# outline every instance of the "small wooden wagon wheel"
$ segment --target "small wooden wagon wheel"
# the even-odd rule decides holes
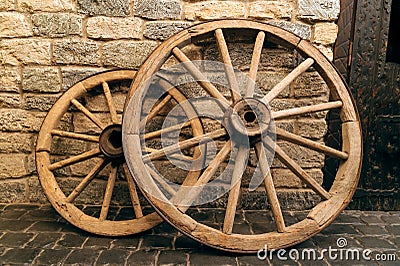
[[[137,233],[147,230],[163,221],[156,212],[143,210],[134,181],[128,170],[123,156],[122,137],[122,112],[128,88],[136,72],[131,70],[118,70],[96,74],[77,83],[65,92],[51,108],[44,121],[38,136],[36,147],[36,164],[40,182],[49,201],[64,219],[81,229],[95,234],[111,236],[119,236]],[[168,90],[163,101],[156,106],[149,115],[155,117],[168,102],[182,102],[185,98],[178,90]],[[199,120],[194,120],[188,127],[192,126],[194,135],[204,134]],[[198,175],[191,173],[191,178],[197,179]],[[184,111],[189,113],[194,111],[186,109]]]
[[[330,62],[310,43],[289,32],[274,26],[257,22],[242,20],[222,20],[195,25],[173,36],[157,48],[149,57],[138,72],[137,77],[131,86],[131,90],[125,106],[123,129],[123,143],[128,167],[133,173],[139,186],[146,197],[163,217],[179,230],[196,240],[219,249],[237,252],[256,252],[267,245],[269,250],[290,246],[310,238],[331,223],[348,204],[355,190],[358,181],[361,162],[361,138],[359,118],[354,103],[347,87]],[[220,128],[161,149],[157,154],[149,155],[143,152],[142,132],[137,125],[142,118],[141,114],[144,107],[142,99],[146,97],[149,79],[173,59],[184,65],[184,69],[196,80],[203,93],[219,102],[227,122]],[[149,165],[153,160],[174,152],[192,147],[211,140],[218,141],[222,147],[203,171],[191,190],[183,194],[167,195],[149,170]],[[229,39],[253,40],[253,50],[248,57],[250,58],[248,75],[251,80],[256,81],[262,53],[272,47],[282,48],[300,55],[304,59],[284,77],[262,95],[255,93],[255,82],[248,82],[243,86],[238,83],[232,63],[238,61],[229,54]],[[273,229],[260,233],[239,233],[233,230],[240,189],[240,183],[243,179],[249,153],[254,152],[258,158],[258,165],[263,177],[263,185],[272,213]],[[281,206],[282,202],[278,198],[270,165],[266,157],[267,151],[273,151],[278,161],[295,176],[321,200],[309,210],[307,216],[294,222],[285,221]],[[215,226],[209,225],[212,221],[201,220],[188,209],[203,186],[214,179],[219,166],[227,160],[230,154],[234,154],[234,165],[230,180],[232,186],[226,199],[223,222]],[[310,116],[338,112],[338,122],[341,128],[341,137],[338,147],[333,147],[320,141],[302,136],[295,131],[291,132],[281,127],[262,126],[273,120],[277,123],[293,118]],[[311,68],[315,69],[326,85],[330,96],[324,101],[307,105],[274,108],[273,103],[291,83]],[[205,69],[191,61],[188,50],[192,44],[214,43],[225,66],[225,72],[229,85],[230,94],[224,94],[206,77]],[[301,165],[297,158],[292,158],[282,146],[282,142],[307,149],[303,152],[315,152],[320,155],[333,158],[339,164],[335,170],[333,183],[327,187],[314,179]],[[277,140],[276,145],[268,143],[268,131],[275,131]],[[234,135],[239,135],[248,140],[248,146],[242,144]],[[261,139],[266,134],[267,142]],[[187,205],[181,204],[186,200]]]

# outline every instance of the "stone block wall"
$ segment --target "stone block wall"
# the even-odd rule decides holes
[[[138,69],[149,54],[164,40],[180,30],[198,22],[224,18],[246,18],[269,22],[289,30],[314,43],[328,58],[333,59],[332,46],[336,39],[337,29],[335,22],[339,14],[339,0],[312,0],[221,1],[178,0],[1,0],[0,5],[0,203],[16,202],[23,203],[46,202],[39,184],[34,163],[34,146],[41,123],[47,112],[60,95],[76,82],[83,78],[108,69],[121,68]],[[327,99],[326,88],[320,85],[320,78],[310,71],[303,78],[303,82],[299,81],[287,90],[276,104],[286,106],[296,101],[311,101]],[[313,117],[309,119],[286,122],[285,127],[292,128],[301,135],[321,139],[326,129],[324,117]],[[300,150],[293,150],[312,176],[322,180],[321,166],[323,159]],[[262,85],[262,79],[270,80],[284,74],[280,67],[286,68],[285,63],[292,64],[290,55],[276,52],[276,61],[280,66],[269,66],[259,78]],[[296,180],[288,184],[285,180],[288,170],[278,166],[275,170],[278,185],[288,189],[302,186]],[[206,59],[215,59],[215,46],[203,48],[200,56]],[[304,85],[310,83],[314,84],[312,93],[304,91]],[[271,67],[277,67],[278,71],[272,71]],[[240,48],[237,54],[240,60]]]

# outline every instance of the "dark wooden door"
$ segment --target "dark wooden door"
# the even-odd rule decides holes
[[[400,30],[400,0],[372,0],[368,1],[352,0],[341,0],[342,11],[339,21],[339,36],[335,48],[335,58],[334,63],[347,80],[358,107],[362,122],[364,146],[363,167],[359,187],[350,206],[359,209],[388,210],[400,210],[399,193],[400,163],[400,63],[396,58],[400,51],[400,44],[396,43],[399,39]]]

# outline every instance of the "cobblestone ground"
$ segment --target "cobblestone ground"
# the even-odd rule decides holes
[[[178,232],[166,223],[161,224],[155,228],[139,235],[117,238],[101,237],[84,232],[70,225],[64,220],[48,205],[0,205],[0,265],[47,265],[51,264],[80,265],[399,265],[400,257],[399,253],[400,243],[400,212],[377,212],[345,211],[325,230],[308,240],[296,246],[289,248],[284,251],[269,253],[266,259],[263,251],[259,253],[263,261],[255,255],[244,255],[228,253],[212,249],[199,244]],[[288,212],[285,216],[290,219],[299,219],[304,213]],[[303,259],[302,254],[306,255],[313,249],[317,254],[316,259],[307,260],[307,256]],[[348,242],[342,249],[338,249],[338,239],[342,237]],[[371,254],[366,254],[371,260],[364,260],[361,252],[371,250]],[[347,250],[356,250],[360,256],[360,261]],[[222,210],[215,210],[214,220]],[[252,229],[255,233],[257,223],[253,223]],[[334,249],[329,256],[329,246]],[[299,253],[299,260],[291,260],[296,257]],[[245,219],[247,213],[241,213]],[[333,258],[336,253],[337,259]]]

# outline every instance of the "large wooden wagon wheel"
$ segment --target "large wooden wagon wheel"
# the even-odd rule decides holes
[[[149,57],[138,72],[137,77],[132,84],[124,113],[123,134],[123,144],[127,163],[143,193],[161,215],[175,227],[192,238],[213,247],[229,251],[242,252],[255,252],[267,246],[271,249],[286,247],[303,241],[320,231],[333,221],[348,204],[355,190],[359,176],[361,160],[361,138],[359,118],[349,90],[330,62],[310,43],[291,33],[274,26],[257,22],[242,20],[222,20],[195,25],[175,35],[163,43]],[[183,63],[186,70],[196,80],[204,93],[220,102],[228,122],[220,128],[161,149],[158,153],[151,156],[143,152],[142,132],[137,123],[143,118],[141,111],[144,107],[141,99],[146,97],[149,78],[173,60]],[[153,177],[149,165],[153,160],[182,149],[186,149],[211,140],[218,141],[223,143],[215,157],[204,170],[191,191],[182,194],[167,195]],[[262,95],[256,94],[254,82],[249,82],[241,89],[231,62],[237,62],[229,54],[229,39],[253,41],[253,50],[250,54],[249,70],[248,75],[251,80],[256,80],[262,53],[273,47],[283,48],[300,55],[303,59],[283,78]],[[255,232],[243,233],[232,231],[240,190],[240,186],[249,153],[255,152],[258,158],[258,165],[264,178],[263,186],[272,212],[272,229],[261,233]],[[277,160],[320,199],[318,203],[308,211],[307,216],[293,222],[285,220],[275,187],[275,181],[265,154],[273,149]],[[218,168],[226,159],[230,153],[236,156],[231,178],[232,186],[226,201],[223,223],[210,225],[211,221],[205,221],[192,213],[187,205],[181,204],[184,199],[189,206],[203,186],[214,179]],[[278,125],[275,132],[277,139],[276,145],[268,143],[268,131],[274,131],[273,127],[261,125],[267,121],[254,121],[261,117],[274,119],[277,124],[286,119],[306,117],[335,112],[341,115],[337,121],[341,130],[341,137],[337,147],[286,130]],[[268,108],[291,83],[312,69],[316,70],[325,83],[329,91],[329,100],[309,105],[290,107],[284,106],[277,110]],[[224,94],[203,74],[204,70],[192,62],[188,50],[192,44],[215,44],[224,63],[226,74],[232,93],[228,95]],[[335,170],[333,183],[327,187],[314,179],[301,165],[298,158],[291,158],[281,143],[288,143],[294,147],[306,148],[305,153],[312,152],[335,159],[339,165]],[[244,146],[234,137],[239,134],[249,140],[250,146]],[[225,110],[230,110],[239,115],[239,123],[235,116]],[[266,134],[267,141],[259,141]],[[269,61],[268,53],[264,60]]]
[[[122,137],[122,112],[125,99],[129,86],[136,72],[131,70],[118,70],[96,74],[77,83],[65,92],[51,108],[44,121],[38,136],[36,147],[36,164],[40,182],[48,199],[52,205],[66,220],[79,228],[92,233],[110,236],[119,236],[137,233],[147,230],[160,223],[162,219],[153,211],[143,210],[134,181],[128,170],[123,156]],[[157,104],[149,115],[155,118],[167,104],[178,103],[186,99],[178,90],[170,90],[162,95],[163,100]],[[199,120],[194,120],[188,126],[195,136],[203,134],[202,127]],[[194,111],[188,107],[184,111],[193,116]],[[190,173],[189,177],[194,179],[198,178],[198,173]],[[163,86],[169,86],[164,82]],[[198,148],[194,153],[199,152]]]

